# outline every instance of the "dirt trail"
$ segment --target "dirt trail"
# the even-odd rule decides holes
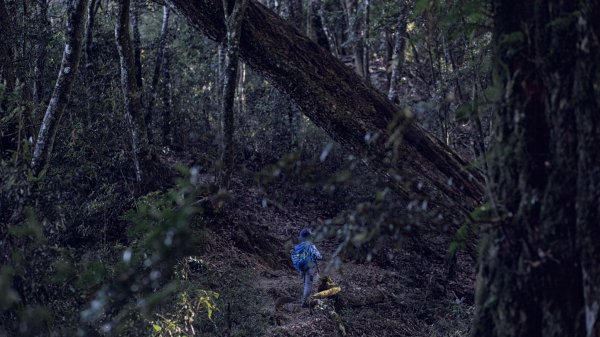
[[[325,301],[340,317],[348,336],[456,336],[467,332],[472,311],[473,281],[474,274],[473,263],[463,255],[459,256],[456,276],[448,281],[445,276],[446,268],[444,259],[423,253],[435,249],[442,257],[447,248],[446,244],[440,244],[436,233],[425,234],[419,242],[407,240],[397,247],[391,245],[380,252],[379,257],[370,262],[344,261],[340,268],[329,274],[342,289],[337,299]],[[260,311],[269,316],[266,336],[340,336],[338,325],[332,318],[328,310],[310,310],[299,306],[302,289],[302,283],[298,272],[294,270],[289,259],[289,252],[300,229],[314,224],[314,219],[329,217],[318,203],[305,204],[295,209],[287,209],[264,204],[259,193],[251,188],[240,192],[236,196],[235,208],[227,213],[225,221],[234,225],[221,227],[236,229],[230,231],[225,229],[218,236],[219,241],[213,244],[229,249],[215,249],[216,254],[209,254],[205,257],[218,268],[233,267],[240,271],[250,269],[254,270],[257,276],[252,281],[253,293],[261,294]],[[326,273],[325,267],[337,247],[337,242],[326,240],[315,243],[325,258],[321,264],[321,276]],[[276,302],[283,298],[292,298],[293,302],[281,304],[276,310]],[[431,245],[425,250],[418,248],[425,243]],[[240,228],[252,229],[244,232]]]

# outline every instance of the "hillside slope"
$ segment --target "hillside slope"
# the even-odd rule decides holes
[[[322,206],[327,202],[318,198],[308,199],[296,207],[264,205],[258,191],[238,183],[233,191],[234,199],[227,211],[220,211],[208,229],[202,229],[208,243],[203,256],[204,268],[190,274],[190,280],[221,295],[218,303],[221,307],[215,315],[214,322],[204,322],[203,330],[214,335],[239,336],[328,336],[343,335],[331,315],[331,308],[335,309],[348,336],[450,336],[465,335],[469,329],[473,298],[474,267],[471,259],[460,253],[454,277],[446,279],[448,269],[445,258],[450,239],[436,230],[421,232],[420,239],[408,237],[397,243],[389,242],[371,261],[344,259],[339,268],[328,269],[327,265],[339,244],[338,239],[322,237],[315,242],[325,257],[320,267],[321,275],[329,275],[344,289],[337,298],[324,301],[330,309],[316,308],[310,310],[298,306],[303,285],[298,274],[292,267],[288,253],[300,229],[315,224],[315,219],[331,217],[332,210]]]

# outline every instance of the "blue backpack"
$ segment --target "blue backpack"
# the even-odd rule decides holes
[[[306,241],[299,244],[295,245],[291,252],[291,259],[294,266],[300,273],[305,270],[308,264],[314,261],[314,257],[310,248],[312,243]]]

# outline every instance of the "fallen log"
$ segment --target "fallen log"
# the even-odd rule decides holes
[[[469,211],[482,201],[483,193],[483,175],[441,142],[412,121],[410,114],[398,108],[340,61],[257,1],[250,0],[244,18],[240,44],[240,55],[249,66],[270,80],[273,85],[286,94],[302,109],[303,113],[344,147],[364,160],[379,176],[388,181],[394,190],[407,200],[415,193],[424,193],[445,209],[455,211],[457,204],[462,211]],[[167,0],[175,11],[186,17],[191,24],[212,39],[221,42],[225,37],[226,31],[223,17],[222,0]]]

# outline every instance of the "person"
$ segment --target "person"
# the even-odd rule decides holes
[[[311,294],[313,282],[318,273],[318,266],[317,261],[322,259],[322,256],[316,247],[311,241],[313,233],[309,228],[305,228],[300,231],[299,236],[300,243],[296,245],[292,251],[292,261],[295,267],[301,274],[303,282],[303,293],[301,301],[301,305],[304,307],[308,307],[308,298]]]

